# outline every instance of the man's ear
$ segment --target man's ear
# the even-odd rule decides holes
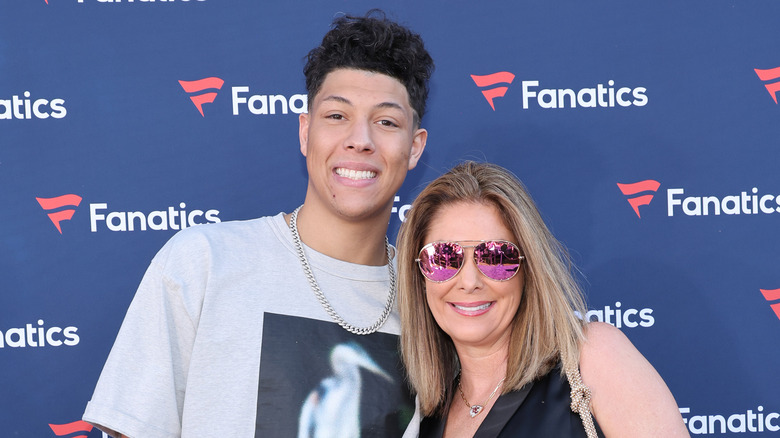
[[[427,141],[427,130],[420,128],[415,131],[410,152],[408,169],[410,170],[416,167],[417,163],[421,156],[425,148]]]
[[[303,156],[307,156],[308,137],[309,113],[301,113],[299,116],[299,133],[300,149]]]

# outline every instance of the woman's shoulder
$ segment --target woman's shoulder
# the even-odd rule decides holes
[[[584,330],[585,340],[582,346],[582,354],[588,356],[593,356],[592,359],[603,359],[605,355],[620,354],[632,350],[637,350],[623,332],[612,325],[601,322],[591,322],[586,325]]]
[[[591,387],[592,392],[599,392],[603,388],[613,393],[635,385],[635,380],[639,378],[657,376],[657,372],[647,360],[634,346],[624,333],[612,325],[600,322],[592,322],[587,324],[584,331],[585,337],[581,347],[580,358],[580,369],[584,383]]]
[[[609,324],[594,322],[588,324],[585,329],[585,339],[582,345],[580,357],[580,369],[583,381],[590,389],[592,394],[592,410],[597,421],[607,436],[659,436],[670,437],[689,436],[672,394],[657,371],[620,330]]]

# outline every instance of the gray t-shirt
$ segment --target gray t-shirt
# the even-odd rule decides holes
[[[153,259],[134,298],[83,417],[85,421],[106,427],[135,438],[178,437],[267,437],[314,436],[313,430],[329,430],[341,436],[400,436],[415,409],[406,388],[397,351],[398,315],[394,311],[379,332],[368,336],[353,335],[332,322],[312,292],[295,252],[290,231],[281,213],[273,217],[198,226],[181,231],[170,240]],[[305,247],[307,257],[322,291],[340,316],[355,326],[366,327],[376,322],[388,298],[389,282],[387,266],[364,266],[336,260]]]

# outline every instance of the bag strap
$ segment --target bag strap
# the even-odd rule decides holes
[[[578,366],[568,366],[565,371],[568,380],[571,388],[571,406],[572,411],[579,414],[586,432],[588,438],[598,438],[590,409],[591,393],[590,389],[582,381]]]

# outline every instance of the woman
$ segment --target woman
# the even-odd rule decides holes
[[[550,233],[525,188],[511,173],[497,165],[464,162],[431,183],[416,199],[399,233],[399,306],[401,314],[401,349],[410,380],[418,394],[421,437],[580,437],[689,437],[674,399],[660,376],[619,330],[604,323],[587,323],[576,316],[587,313],[582,295],[573,278],[565,251]]]

